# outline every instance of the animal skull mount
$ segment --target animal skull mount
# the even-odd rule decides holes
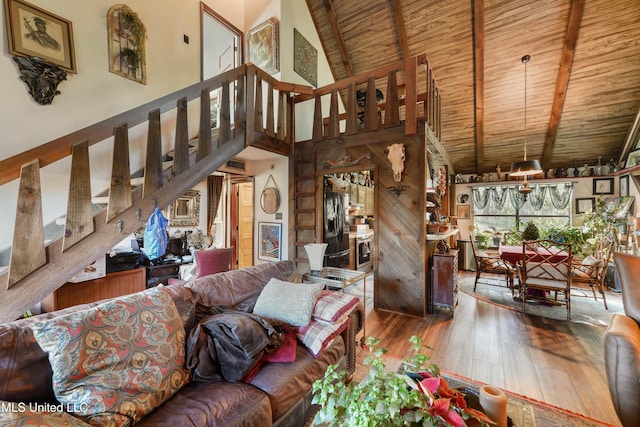
[[[391,163],[392,168],[393,172],[393,177],[395,182],[400,182],[402,179],[402,174],[404,170],[405,152],[404,144],[400,143],[396,143],[387,147],[388,154],[388,158]]]

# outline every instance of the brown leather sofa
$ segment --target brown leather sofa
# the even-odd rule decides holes
[[[323,376],[328,365],[337,363],[352,373],[355,368],[356,334],[362,327],[362,310],[354,310],[350,315],[349,325],[316,359],[301,343],[297,346],[296,361],[289,363],[274,363],[263,365],[251,383],[217,381],[213,382],[191,381],[168,400],[142,419],[137,425],[150,426],[286,426],[297,427],[305,425],[316,412],[311,404],[313,382]],[[52,372],[47,355],[38,345],[29,326],[38,320],[88,308],[98,304],[91,303],[0,325],[0,401],[56,403],[51,382]],[[282,261],[203,277],[182,285],[173,285],[168,287],[188,333],[194,326],[196,313],[215,305],[219,305],[245,311],[251,311],[262,289],[271,277],[289,281],[295,274],[295,264],[290,261]]]
[[[640,257],[621,253],[615,253],[614,258],[621,284],[623,303],[625,314],[614,314],[603,338],[606,375],[613,404],[619,419],[624,427],[635,427],[640,426],[640,265]]]

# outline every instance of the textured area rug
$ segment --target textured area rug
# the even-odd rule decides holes
[[[615,427],[617,426],[589,418],[558,407],[507,391],[503,390],[507,397],[507,412],[513,426],[520,427]],[[476,394],[480,387],[486,384],[452,373],[442,371],[441,376],[447,380],[450,386],[460,389],[467,389]],[[352,380],[360,382],[366,377],[370,365],[363,365],[363,360],[371,354],[365,349],[358,349],[356,370]],[[402,362],[401,358],[390,356],[383,356],[383,362],[387,370],[398,371]]]
[[[624,313],[621,294],[612,292],[606,292],[608,311],[604,306],[601,296],[598,292],[598,300],[596,301],[590,288],[571,288],[571,321],[601,326],[608,326],[613,313]],[[461,272],[459,276],[459,290],[479,299],[518,311],[522,311],[522,302],[512,296],[511,290],[505,286],[505,282],[499,278],[488,278],[484,274],[474,291],[475,272]],[[560,320],[566,320],[566,306],[547,305],[536,301],[527,301],[525,313]]]

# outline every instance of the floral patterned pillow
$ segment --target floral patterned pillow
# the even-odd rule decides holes
[[[59,402],[70,407],[70,411],[92,425],[132,425],[166,400],[189,381],[188,372],[184,369],[185,359],[185,330],[172,298],[160,288],[154,288],[116,299],[87,310],[72,313],[33,324],[32,328],[36,339],[44,351],[48,352],[53,372],[53,388]]]
[[[71,427],[90,427],[90,425],[77,418],[63,411],[62,405],[45,405],[46,411],[32,410],[32,406],[35,407],[38,405],[23,403],[0,401],[0,425],[5,426],[19,427],[26,426]]]

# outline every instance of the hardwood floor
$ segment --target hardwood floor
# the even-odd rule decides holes
[[[369,303],[373,298],[367,298],[366,334],[382,340],[381,346],[389,350],[389,354],[399,357],[405,357],[409,350],[408,338],[413,335],[421,336],[427,345],[433,348],[431,359],[442,370],[455,373],[618,426],[620,425],[612,405],[605,374],[602,338],[605,328],[570,322],[553,320],[526,314],[481,301],[460,291],[458,305],[453,319],[440,316],[430,316],[426,319],[373,310]],[[461,272],[460,280],[473,280],[473,273]]]

